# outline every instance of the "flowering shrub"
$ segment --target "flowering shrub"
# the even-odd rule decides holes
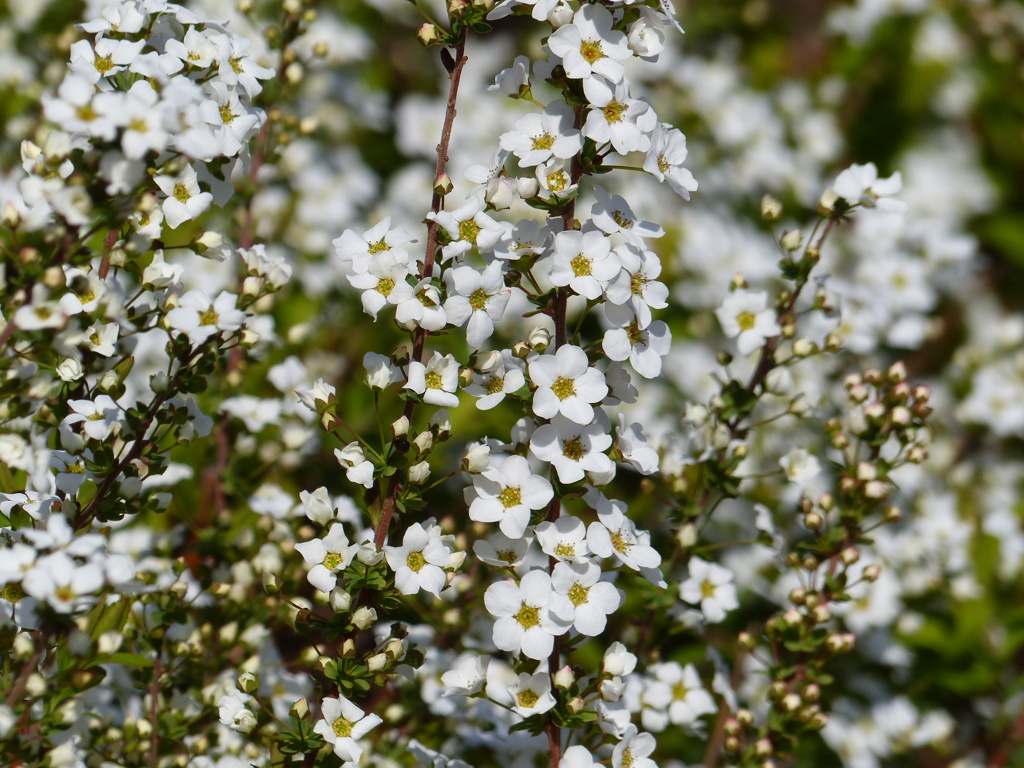
[[[871,768],[904,760],[1003,766],[1021,758],[1019,610],[1011,607],[1022,560],[1019,442],[1022,322],[987,284],[979,247],[1011,260],[1021,237],[978,157],[1003,125],[982,108],[1022,28],[1020,15],[994,1],[946,11],[913,4],[837,4],[780,32],[770,4],[685,9],[659,2],[530,0],[341,4],[303,0],[54,2],[5,9],[9,95],[2,116],[0,324],[0,754],[9,766],[563,766],[769,766],[818,762]],[[894,111],[865,62],[883,46],[905,50],[906,89],[929,84],[934,124],[865,141],[868,119]],[[773,69],[770,48],[812,33],[835,49]],[[978,136],[954,134],[977,111]]]

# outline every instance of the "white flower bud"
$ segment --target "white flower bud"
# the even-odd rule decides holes
[[[42,696],[48,688],[45,680],[39,673],[33,673],[28,677],[25,692],[30,698],[37,698]]]
[[[676,538],[680,546],[685,549],[693,547],[697,541],[697,532],[695,527],[692,523],[688,523],[681,526],[676,534]]]
[[[470,473],[477,473],[481,472],[489,466],[490,450],[488,446],[484,443],[474,443],[469,445],[466,452],[462,463],[464,470]]]
[[[430,473],[429,463],[425,460],[414,465],[410,466],[408,470],[410,482],[414,484],[421,484],[426,481]]]
[[[352,597],[350,593],[340,587],[336,587],[330,592],[329,601],[331,607],[336,613],[348,611],[351,607]]]
[[[413,441],[413,443],[419,453],[424,454],[428,453],[434,446],[433,435],[427,431],[419,433]]]
[[[539,182],[534,176],[528,177],[520,177],[516,179],[516,191],[519,197],[526,200],[536,197],[539,191]]]
[[[553,681],[554,686],[562,690],[567,690],[572,686],[575,681],[575,677],[570,666],[566,664],[554,674]]]
[[[29,658],[34,653],[34,644],[32,638],[27,634],[23,632],[15,635],[12,644],[12,648],[17,659],[23,661]]]
[[[783,207],[781,202],[770,194],[767,194],[762,197],[761,204],[761,217],[768,221],[775,221],[782,217]]]
[[[377,620],[377,614],[375,608],[361,607],[353,614],[352,621],[355,626],[360,629],[365,629]]]
[[[780,243],[785,250],[792,252],[800,248],[802,241],[802,233],[799,228],[792,230],[788,230],[784,232],[780,239]]]
[[[491,206],[496,210],[504,210],[510,208],[512,204],[518,196],[517,191],[517,183],[515,179],[503,176],[499,176],[491,180],[488,184],[485,193],[485,202]]]
[[[66,358],[58,364],[56,371],[59,378],[66,382],[76,381],[84,375],[84,371],[83,367],[79,361],[72,358]]]
[[[552,338],[550,331],[543,327],[535,327],[530,333],[528,339],[528,344],[537,351],[542,352],[550,345]]]
[[[366,662],[367,664],[367,668],[372,672],[377,672],[385,669],[389,661],[387,655],[383,653],[378,653],[368,658]]]

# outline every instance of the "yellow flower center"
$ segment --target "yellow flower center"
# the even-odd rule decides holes
[[[481,227],[472,220],[468,220],[459,223],[459,239],[475,243]]]
[[[111,56],[104,56],[102,57],[96,57],[94,63],[95,68],[100,74],[104,74],[115,68]]]
[[[475,290],[469,298],[469,304],[473,310],[477,311],[486,309],[487,302],[489,297],[482,289]]]
[[[388,245],[383,240],[373,243],[369,244],[368,250],[369,254],[376,254],[384,251],[388,249]]]
[[[689,690],[681,681],[672,687],[673,700],[683,700],[688,695]]]
[[[235,119],[235,115],[228,106],[221,106],[219,110],[220,117],[222,121],[225,125],[231,123]]]
[[[20,583],[14,582],[4,584],[0,591],[0,598],[12,603],[17,603],[26,595]]]
[[[518,488],[505,488],[499,495],[498,497],[502,504],[507,509],[519,505],[521,502],[521,490]]]
[[[190,199],[190,195],[185,186],[181,184],[176,184],[173,190],[173,195],[176,200],[183,203]]]
[[[582,56],[588,63],[592,64],[596,61],[604,56],[600,41],[585,41],[581,46],[580,52]]]
[[[335,734],[340,738],[346,738],[350,736],[353,728],[353,723],[343,718],[339,718],[333,722],[332,727]]]
[[[563,543],[559,543],[554,549],[555,555],[561,557],[571,557],[575,556],[575,546],[573,545]]]
[[[425,374],[425,386],[429,389],[442,389],[442,378],[440,374],[434,371],[432,371]]]
[[[716,589],[715,585],[708,580],[704,580],[701,585],[701,594],[704,599],[710,598],[714,596]]]
[[[216,326],[219,317],[216,311],[211,308],[200,313],[200,325],[205,326]]]
[[[583,457],[585,450],[580,438],[578,436],[563,442],[562,452],[565,457],[577,462]]]
[[[524,602],[521,606],[520,610],[516,613],[514,617],[520,625],[526,629],[538,626],[540,623],[539,612],[537,608],[528,605]]]
[[[567,595],[574,606],[578,606],[586,602],[589,592],[589,588],[577,583],[570,588]]]
[[[504,378],[495,376],[487,380],[485,387],[485,391],[489,394],[495,394],[503,392],[504,386]]]
[[[546,132],[532,139],[532,148],[536,150],[547,150],[552,148],[555,138],[549,133]]]
[[[571,268],[576,276],[586,276],[591,275],[591,261],[581,253],[570,261]]]
[[[407,558],[407,565],[413,572],[418,572],[427,564],[422,552],[410,552]]]
[[[376,291],[385,297],[388,297],[395,287],[395,280],[388,278],[383,278],[377,282]]]
[[[622,554],[626,554],[632,546],[632,544],[626,541],[620,530],[611,534],[610,539],[614,549]]]
[[[560,376],[552,385],[552,390],[559,400],[564,400],[575,395],[574,380]]]
[[[627,108],[625,104],[615,101],[613,101],[601,109],[607,122],[612,123],[621,121],[623,116],[625,113]]]
[[[526,690],[518,693],[517,698],[517,705],[524,708],[531,708],[537,703],[539,696],[534,692],[530,690]]]
[[[322,563],[325,568],[329,571],[333,571],[340,566],[342,562],[342,558],[340,554],[331,552],[326,555]]]
[[[743,312],[736,316],[736,321],[742,331],[750,330],[754,328],[756,321],[755,315],[750,312]]]
[[[547,175],[547,185],[550,190],[556,192],[563,191],[568,185],[569,179],[563,170],[558,170]]]

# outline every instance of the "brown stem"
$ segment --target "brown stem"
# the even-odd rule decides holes
[[[163,670],[162,653],[158,651],[153,670],[153,675],[150,686],[150,707],[149,718],[151,729],[150,744],[148,758],[148,768],[156,768],[157,764],[158,730],[158,712],[159,680]]]
[[[445,173],[456,111],[456,105],[462,72],[468,59],[465,55],[466,35],[464,30],[456,45],[455,62],[449,76],[449,91],[441,137],[437,147],[437,159],[434,179],[438,179]],[[400,489],[399,476],[397,472],[390,478],[374,537],[375,545],[379,548],[385,545],[389,528],[397,503],[397,496]],[[427,221],[427,240],[423,265],[420,274],[420,279],[429,278],[433,272],[438,241],[438,223],[432,218]],[[432,334],[423,328],[418,328],[414,337],[414,345],[411,360],[422,362],[426,338]],[[443,209],[444,197],[435,190],[432,196],[431,210],[435,215]],[[415,411],[415,401],[407,400],[402,414],[411,421]]]
[[[20,672],[17,682],[7,695],[5,702],[6,706],[11,707],[18,701],[23,694],[28,684],[29,679],[32,673],[35,669],[43,653],[42,642],[39,638],[37,647],[33,654],[25,663]]]

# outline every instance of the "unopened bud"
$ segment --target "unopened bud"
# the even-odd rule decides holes
[[[773,753],[773,747],[771,741],[766,738],[762,738],[755,743],[754,750],[757,757],[763,758],[770,757]]]
[[[453,189],[453,182],[447,173],[443,173],[435,179],[433,186],[433,192],[438,195],[443,196],[450,194]]]
[[[259,686],[259,681],[255,674],[251,672],[244,672],[237,678],[237,687],[244,693],[250,694],[258,690]]]
[[[766,194],[762,197],[761,204],[761,218],[767,221],[777,221],[783,215],[783,204],[776,198],[770,194]]]
[[[553,681],[554,686],[562,690],[567,690],[572,686],[575,681],[575,677],[570,666],[566,664],[554,674]]]
[[[409,418],[403,415],[391,423],[391,431],[394,437],[399,437],[408,435],[410,424]]]
[[[276,575],[265,570],[262,574],[262,586],[264,593],[271,596],[278,594],[280,590],[280,580]]]
[[[550,345],[552,338],[550,331],[546,328],[542,327],[536,327],[530,333],[528,339],[529,344],[535,351],[542,352]]]
[[[792,252],[800,248],[802,241],[802,233],[800,229],[791,230],[785,231],[780,239],[780,243],[785,250]]]
[[[425,460],[409,467],[408,474],[410,481],[414,484],[422,484],[429,477],[430,471],[429,463]]]
[[[375,608],[361,607],[353,614],[352,621],[355,626],[360,629],[365,629],[377,620],[377,614]],[[353,650],[354,652],[354,643]]]
[[[417,36],[419,40],[423,45],[428,47],[441,44],[443,39],[440,30],[434,24],[428,23],[424,23],[418,31]]]
[[[881,567],[876,564],[871,564],[864,568],[862,576],[865,581],[870,582],[874,582],[879,578],[881,571]]]
[[[804,525],[810,530],[818,530],[822,527],[824,520],[822,516],[817,512],[811,511],[804,516]]]
[[[387,667],[389,660],[386,654],[382,653],[371,655],[366,661],[368,670],[371,672],[379,672]]]
[[[585,702],[579,697],[574,697],[567,702],[566,707],[570,714],[578,714],[584,711],[585,707]]]

